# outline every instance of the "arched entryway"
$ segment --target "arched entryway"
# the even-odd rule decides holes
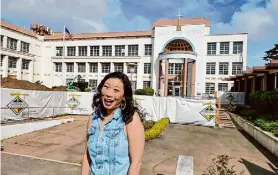
[[[163,50],[164,51],[159,54],[160,64],[159,78],[160,77],[159,83],[160,95],[163,96],[195,96],[195,82],[196,66],[195,62],[197,54],[194,52],[193,47],[190,43],[185,40],[181,39],[175,39],[167,44]]]

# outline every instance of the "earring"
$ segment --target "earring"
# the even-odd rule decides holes
[[[121,102],[120,108],[123,110],[126,108],[126,101],[124,99],[122,104]]]

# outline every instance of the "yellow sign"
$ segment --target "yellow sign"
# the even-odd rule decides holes
[[[74,94],[69,94],[70,98],[71,97],[67,102],[68,106],[72,109],[73,109],[77,108],[80,104],[80,103],[77,98],[78,97],[82,95]]]
[[[28,107],[28,105],[24,100],[19,97],[22,96],[28,96],[28,94],[24,94],[19,92],[14,92],[10,93],[11,96],[15,96],[15,98],[6,106],[10,109],[17,115],[19,115],[24,109]]]
[[[215,109],[212,105],[215,105],[215,103],[214,103],[210,101],[211,102],[207,102],[201,103],[206,106],[203,110],[199,111],[201,112],[199,113],[209,121],[214,118],[216,114],[216,110]]]

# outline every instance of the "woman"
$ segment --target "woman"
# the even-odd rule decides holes
[[[126,75],[120,72],[114,72],[105,76],[105,77],[97,88],[97,92],[94,96],[92,105],[94,112],[88,123],[87,144],[82,165],[82,175],[139,175],[141,165],[145,141],[144,136],[144,129],[139,116],[137,112],[137,108],[133,105],[133,96],[131,83]]]

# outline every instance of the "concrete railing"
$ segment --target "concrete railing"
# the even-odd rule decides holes
[[[272,153],[278,157],[278,138],[276,137],[271,133],[264,131],[260,128],[250,123],[250,122],[235,114],[230,113],[231,118],[246,132],[250,135],[262,145]]]

